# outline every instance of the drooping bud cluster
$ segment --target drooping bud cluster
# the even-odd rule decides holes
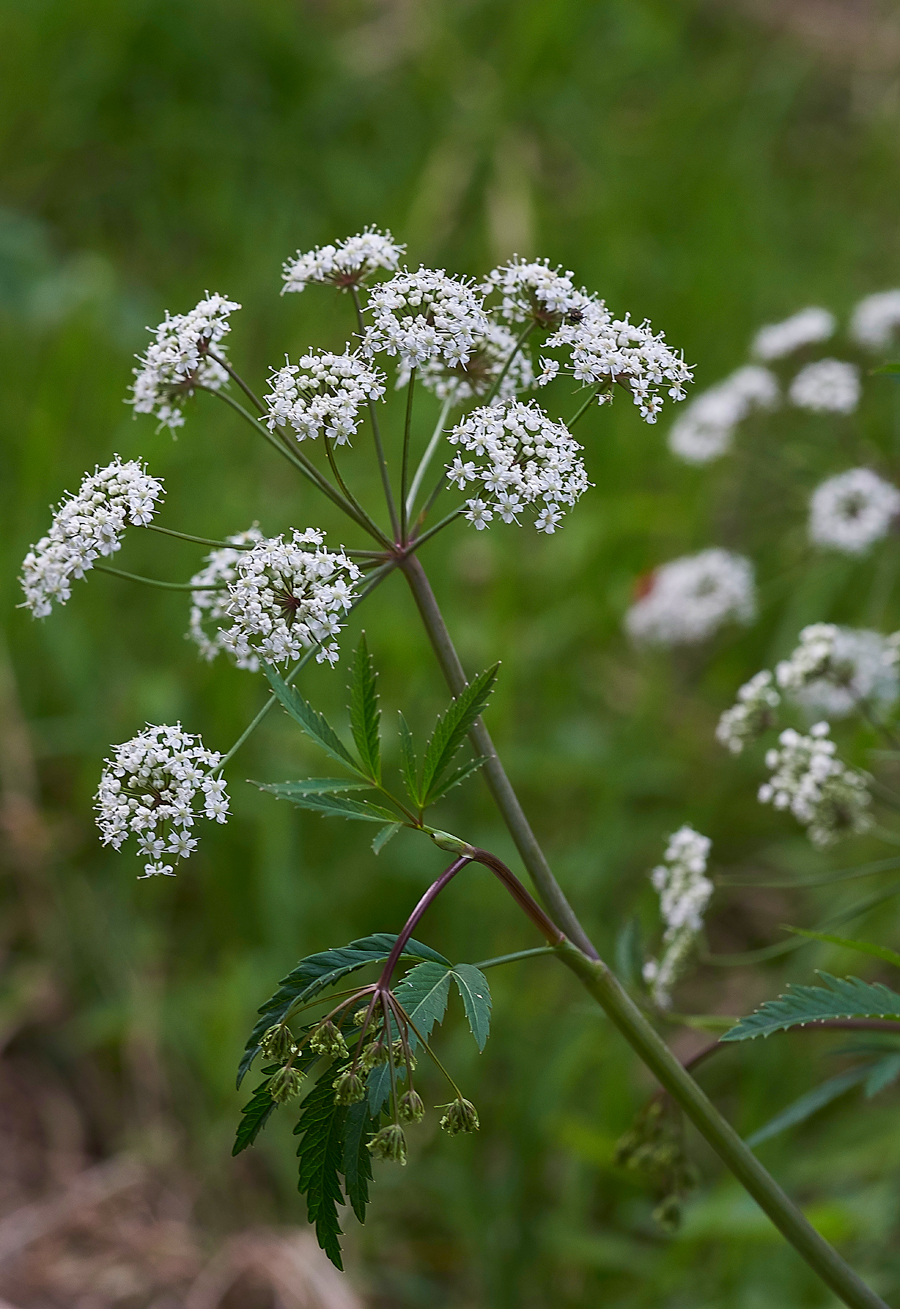
[[[775,669],[778,685],[805,708],[834,717],[845,717],[863,707],[874,713],[897,700],[900,689],[893,647],[887,638],[874,631],[839,627],[833,624],[818,623],[805,627],[800,634],[799,644],[788,659],[780,662]]]
[[[763,669],[738,690],[736,703],[722,714],[716,729],[716,737],[732,754],[738,754],[774,724],[774,712],[782,698],[774,686],[772,673]]]
[[[81,579],[99,557],[107,557],[118,551],[126,524],[145,525],[151,521],[163,494],[162,482],[146,473],[145,466],[139,461],[122,462],[117,454],[112,463],[85,476],[77,494],[66,499],[55,512],[49,532],[28,553],[23,561],[21,583],[25,596],[25,604],[36,617],[46,617],[51,611],[53,601],[63,605],[71,596],[71,578]]]
[[[359,423],[359,410],[367,401],[380,399],[384,392],[384,374],[355,353],[336,354],[326,351],[305,353],[296,365],[288,364],[273,372],[269,380],[270,392],[265,398],[269,412],[267,422],[269,430],[290,424],[300,442],[323,434],[339,445],[348,444]]]
[[[363,337],[362,348],[366,356],[381,352],[398,357],[402,368],[411,369],[432,360],[440,360],[451,367],[466,364],[477,343],[489,331],[489,320],[484,312],[481,295],[471,283],[422,266],[415,272],[403,271],[373,289],[368,298],[367,310],[373,317]]]
[[[778,323],[765,326],[758,331],[751,346],[752,353],[761,360],[770,361],[786,356],[805,346],[818,343],[831,337],[837,325],[834,315],[822,307],[809,307]]]
[[[451,431],[449,443],[476,457],[468,460],[458,454],[447,469],[448,479],[464,490],[469,483],[480,482],[484,495],[467,500],[466,518],[480,531],[497,515],[505,522],[513,522],[529,506],[540,506],[535,518],[536,530],[551,534],[563,517],[563,506],[572,506],[589,485],[580,452],[581,448],[563,423],[553,422],[537,404],[510,401],[503,405],[485,406],[472,411]]]
[[[834,359],[824,359],[809,364],[798,373],[791,383],[788,394],[791,401],[795,406],[815,412],[829,412],[847,414],[855,410],[859,402],[861,391],[859,372],[855,365]]]
[[[399,1124],[392,1123],[380,1129],[368,1144],[368,1148],[376,1158],[398,1163],[402,1166],[406,1166],[407,1158],[407,1151],[405,1134]]]
[[[698,1174],[686,1155],[682,1123],[672,1102],[654,1097],[639,1113],[632,1127],[617,1143],[614,1158],[618,1165],[646,1174],[658,1200],[653,1216],[665,1230],[672,1231],[678,1228],[684,1197],[698,1185]]]
[[[777,404],[779,396],[777,379],[769,370],[758,365],[746,365],[694,398],[676,420],[669,433],[668,442],[670,451],[687,463],[701,465],[721,456],[731,448],[736,428],[754,409],[769,410]]]
[[[805,828],[812,843],[820,847],[828,847],[844,835],[864,833],[872,824],[869,808],[871,802],[866,774],[848,767],[836,758],[836,745],[829,735],[830,727],[826,721],[812,726],[808,735],[802,735],[793,729],[787,729],[779,735],[779,748],[773,748],[766,754],[766,765],[772,772],[772,778],[760,787],[758,797],[761,803],[771,803],[776,809],[789,810]]]
[[[749,560],[721,549],[711,548],[695,555],[682,557],[656,569],[649,579],[642,595],[625,615],[625,627],[633,639],[642,643],[664,645],[689,644],[705,640],[728,621],[751,623],[756,611],[753,567]]]
[[[474,1105],[467,1099],[459,1097],[442,1107],[445,1111],[440,1121],[441,1128],[452,1136],[462,1133],[469,1133],[479,1130],[479,1118]]]
[[[204,567],[191,578],[191,584],[199,589],[192,592],[188,636],[198,647],[201,655],[206,661],[212,661],[224,648],[222,631],[218,626],[210,633],[207,625],[218,624],[228,619],[228,594],[225,588],[236,580],[238,573],[237,564],[245,551],[243,547],[255,545],[264,538],[255,524],[245,531],[228,537],[230,546],[213,550],[208,556]],[[259,661],[255,652],[243,657],[235,656],[237,667],[254,672],[258,671]]]
[[[472,352],[465,364],[450,365],[437,358],[418,366],[417,379],[440,399],[456,404],[486,395],[497,379],[501,377],[493,403],[499,403],[533,387],[535,380],[531,358],[524,349],[515,350],[516,338],[507,327],[498,323],[489,325],[486,334],[475,342]],[[398,373],[397,388],[407,385],[410,370],[406,367]]]
[[[309,283],[324,283],[343,288],[360,284],[375,269],[396,270],[406,247],[396,242],[389,231],[382,232],[375,228],[366,228],[363,232],[333,244],[328,244],[297,255],[283,265],[283,292],[302,292]]]
[[[900,490],[865,467],[852,469],[828,479],[815,490],[810,503],[809,537],[813,542],[851,555],[862,555],[877,541],[886,536],[900,513]]]
[[[665,949],[659,960],[648,960],[643,968],[644,979],[650,985],[653,1002],[663,1009],[671,1005],[671,988],[680,975],[695,941],[703,926],[703,916],[713,890],[713,884],[705,875],[711,841],[688,825],[684,825],[670,837],[662,864],[653,869],[650,879],[660,898],[660,911],[665,927],[663,938]]]
[[[222,823],[227,822],[229,801],[224,781],[212,774],[222,755],[204,748],[200,736],[184,732],[179,724],[172,726],[150,726],[126,743],[115,746],[112,759],[106,759],[97,794],[97,822],[104,843],[119,849],[130,834],[135,833],[140,853],[146,858],[145,876],[174,874],[174,865],[192,853],[198,842],[190,833],[198,816]]]
[[[161,425],[173,430],[184,424],[181,403],[199,387],[218,390],[228,381],[228,374],[225,368],[208,354],[211,349],[223,356],[222,338],[230,331],[229,315],[242,307],[220,295],[208,293],[187,315],[168,315],[155,330],[155,339],[143,356],[138,356],[140,368],[134,370],[135,380],[130,401],[136,413],[155,413]]]
[[[298,658],[303,651],[318,643],[317,661],[337,662],[338,646],[332,639],[342,629],[341,619],[353,603],[353,584],[361,575],[359,568],[342,553],[331,552],[323,547],[324,533],[310,528],[302,533],[295,530],[288,542],[282,536],[262,540],[249,551],[242,552],[236,562],[237,578],[229,588],[226,610],[232,624],[221,632],[221,645],[239,660],[261,659],[275,664]]]

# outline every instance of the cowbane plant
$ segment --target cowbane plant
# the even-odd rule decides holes
[[[854,1307],[883,1304],[817,1232],[722,1116],[660,1034],[680,976],[702,944],[703,920],[713,890],[708,841],[687,822],[672,836],[652,879],[661,901],[661,946],[627,986],[600,957],[550,868],[484,723],[499,666],[466,673],[422,562],[423,547],[443,533],[500,530],[557,533],[590,503],[590,448],[609,405],[624,395],[648,424],[685,397],[692,372],[657,328],[614,310],[549,261],[514,259],[475,281],[441,269],[404,266],[405,249],[388,232],[372,229],[295,255],[284,264],[283,293],[337,297],[347,314],[345,348],[325,350],[315,343],[271,369],[265,395],[236,369],[223,345],[238,305],[209,292],[192,311],[167,315],[139,363],[131,394],[134,411],[188,436],[192,404],[225,404],[298,478],[296,523],[268,536],[255,503],[217,541],[156,520],[162,485],[138,460],[99,469],[61,509],[22,567],[26,604],[39,619],[70,598],[69,580],[94,567],[125,582],[175,588],[189,596],[188,628],[202,659],[224,656],[266,685],[268,697],[236,743],[222,753],[179,725],[136,725],[132,740],[112,747],[100,779],[96,811],[103,840],[115,848],[136,845],[145,876],[174,874],[196,848],[204,822],[227,820],[226,769],[252,731],[276,705],[318,747],[323,775],[257,784],[275,802],[369,826],[373,858],[391,859],[389,842],[404,827],[446,854],[449,862],[399,926],[303,957],[263,1003],[239,1063],[238,1082],[256,1065],[256,1080],[236,1134],[235,1153],[251,1146],[274,1112],[295,1116],[300,1186],[320,1243],[339,1268],[343,1202],[363,1222],[376,1167],[407,1163],[428,1113],[418,1070],[427,1059],[448,1087],[438,1122],[451,1138],[479,1131],[479,1112],[442,1058],[438,1034],[452,992],[458,994],[478,1050],[487,1043],[492,1015],[488,969],[542,955],[553,955],[599,1004],[660,1085],[659,1093],[620,1149],[619,1157],[651,1175],[661,1220],[671,1226],[693,1174],[677,1125],[684,1114],[832,1292]],[[451,697],[422,741],[398,715],[399,769],[385,757],[376,661],[363,636],[349,652],[344,630],[350,611],[371,603],[390,578],[408,585]],[[739,554],[713,548],[656,568],[628,623],[636,641],[665,644],[705,641],[725,624],[751,622],[756,604],[753,565]],[[453,962],[421,939],[445,888],[474,865],[486,868],[521,912],[521,948],[496,960]],[[452,788],[473,784],[481,773],[513,840],[530,887],[497,854],[439,825],[431,811]],[[97,562],[117,550],[128,523],[206,550],[186,582],[139,577]],[[350,667],[349,733],[340,733],[303,695],[301,675],[311,660]],[[770,678],[754,682],[725,736],[744,747],[769,727],[781,700]],[[779,395],[760,364],[737,380],[720,426],[733,426],[747,407],[769,407]],[[817,312],[757,343],[760,361],[780,357],[792,342],[828,336]],[[372,463],[380,482],[383,503],[364,503],[351,491],[344,470],[351,461]],[[324,496],[344,514],[346,535],[325,541],[310,492]],[[776,771],[791,804],[804,785],[800,765],[789,775],[783,739]],[[423,432],[416,399],[423,388],[442,402],[437,426]],[[868,780],[842,764],[841,780],[862,813]],[[820,753],[840,765],[822,733],[811,735],[809,773]],[[838,825],[835,772],[821,782]]]

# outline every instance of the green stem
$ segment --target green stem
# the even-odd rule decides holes
[[[477,962],[474,966],[482,970],[529,958],[556,953],[557,947],[548,945],[523,950]]]
[[[561,890],[532,831],[483,723],[478,719],[471,734],[473,745],[487,760],[483,770],[508,829],[547,907],[570,939],[555,949],[562,962],[576,974],[641,1058],[779,1230],[821,1278],[852,1309],[887,1309],[883,1301],[871,1291],[820,1235],[767,1172],[682,1065],[599,956]],[[466,684],[465,674],[427,578],[417,558],[409,556],[401,565],[438,659],[453,694],[457,696]]]
[[[198,585],[190,582],[186,583],[173,583],[134,574],[107,565],[93,564],[95,570],[126,579],[163,589],[182,591],[219,591],[228,589],[228,583],[210,585]]]
[[[267,412],[265,404],[260,400],[249,386],[234,369],[226,358],[217,354],[211,350],[207,350],[207,355],[221,365],[262,415]]]
[[[435,428],[415,473],[405,504],[407,517],[411,517],[417,495],[434,453],[439,443],[452,403],[452,399],[448,398],[443,405]]]
[[[593,402],[600,388],[600,383],[590,390],[588,397],[575,413],[572,419],[565,424],[570,431],[574,427]]]
[[[400,506],[401,516],[401,543],[405,545],[407,541],[407,526],[408,520],[407,497],[411,427],[416,374],[416,368],[412,367],[410,371],[407,393],[403,440],[401,468]]]
[[[887,1309],[886,1303],[871,1290],[818,1233],[795,1203],[787,1196],[697,1084],[602,961],[589,958],[568,941],[555,950],[562,962],[574,972],[661,1083],[777,1228],[821,1278],[851,1309]]]
[[[355,510],[358,516],[364,520],[370,533],[374,537],[385,547],[389,549],[393,546],[389,539],[382,531],[348,488],[340,472],[334,451],[333,442],[329,437],[323,436],[327,458],[335,478],[342,493]]]
[[[483,402],[485,406],[490,405],[507,374],[516,356],[535,327],[535,323],[532,319],[525,326],[516,341],[514,346],[501,371],[495,379],[493,384]]]
[[[400,523],[391,486],[389,473],[380,432],[375,399],[369,398],[368,405],[374,444],[393,533],[397,542],[401,540]],[[354,305],[361,339],[365,334],[365,326],[357,286],[351,284],[350,289]]]
[[[464,507],[460,506],[419,536],[413,538],[411,544],[416,550],[427,541],[451,523],[464,512]]]
[[[212,539],[185,533],[170,529],[154,523],[148,523],[142,525],[150,530],[175,538],[197,544],[218,548],[223,548],[241,550],[249,550],[253,548],[253,543],[237,544],[231,542]]]

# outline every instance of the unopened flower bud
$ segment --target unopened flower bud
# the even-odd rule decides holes
[[[368,1011],[368,1006],[364,1006],[357,1009],[352,1016],[352,1021],[355,1026],[362,1027],[366,1019]]]
[[[384,1041],[380,1039],[371,1043],[364,1048],[359,1062],[362,1069],[368,1071],[377,1066],[386,1062],[388,1058],[388,1047]]]
[[[407,1156],[405,1135],[402,1128],[397,1124],[390,1124],[379,1131],[368,1145],[369,1149],[375,1157],[399,1163],[405,1167]]]
[[[418,1122],[423,1119],[425,1112],[425,1107],[422,1099],[416,1091],[410,1089],[399,1100],[398,1108],[400,1118],[406,1122]]]
[[[275,1072],[268,1085],[269,1093],[274,1101],[280,1105],[296,1097],[299,1093],[305,1080],[304,1074],[292,1066],[286,1066]]]
[[[440,1127],[451,1135],[455,1135],[461,1132],[472,1132],[478,1130],[480,1125],[476,1109],[471,1102],[463,1098],[458,1098],[448,1105],[439,1107],[444,1108],[445,1112],[440,1122]]]
[[[336,1057],[345,1057],[348,1053],[345,1041],[341,1033],[331,1020],[327,1020],[314,1029],[310,1037],[309,1044],[311,1050],[316,1053]]]
[[[365,1095],[365,1087],[362,1079],[358,1074],[348,1070],[341,1074],[333,1083],[336,1103],[340,1105],[349,1105],[361,1101]]]
[[[417,1066],[416,1058],[410,1053],[407,1058],[402,1039],[398,1037],[394,1040],[392,1048],[395,1062],[399,1062],[405,1059],[410,1069],[414,1072]]]
[[[260,1048],[265,1060],[282,1063],[292,1054],[294,1039],[292,1033],[286,1025],[278,1023],[272,1026],[263,1035],[260,1042]]]

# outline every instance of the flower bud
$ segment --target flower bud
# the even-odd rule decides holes
[[[293,1051],[294,1038],[290,1030],[286,1025],[280,1023],[272,1026],[264,1033],[260,1041],[260,1049],[265,1059],[274,1062],[284,1063]]]
[[[405,1135],[401,1127],[397,1124],[390,1124],[380,1130],[368,1144],[369,1149],[375,1157],[399,1163],[405,1167],[407,1156]]]
[[[400,1118],[406,1122],[418,1122],[423,1119],[425,1112],[425,1107],[421,1097],[411,1088],[399,1100],[398,1109]]]
[[[327,1020],[315,1028],[310,1036],[309,1045],[311,1050],[316,1053],[336,1057],[346,1057],[348,1052],[344,1038],[331,1020]]]
[[[446,1110],[440,1122],[440,1127],[451,1135],[455,1135],[461,1132],[472,1132],[478,1130],[480,1125],[476,1109],[471,1102],[463,1098],[458,1098],[446,1106],[437,1106]]]
[[[352,1021],[355,1026],[362,1027],[366,1019],[368,1011],[368,1004],[357,1009],[352,1016]]]
[[[365,1095],[365,1087],[362,1078],[355,1072],[348,1070],[340,1075],[332,1084],[335,1092],[335,1102],[340,1105],[349,1105],[361,1101]]]
[[[364,1048],[359,1062],[362,1069],[367,1072],[376,1066],[387,1062],[388,1056],[388,1047],[384,1041],[380,1039],[371,1043]]]
[[[296,1097],[299,1093],[305,1080],[304,1074],[292,1066],[286,1066],[275,1072],[268,1085],[269,1093],[274,1101],[280,1105]]]
[[[398,1063],[406,1058],[403,1041],[399,1037],[394,1040],[392,1047],[395,1063]],[[411,1071],[415,1071],[418,1063],[414,1055],[410,1054],[406,1060]]]

